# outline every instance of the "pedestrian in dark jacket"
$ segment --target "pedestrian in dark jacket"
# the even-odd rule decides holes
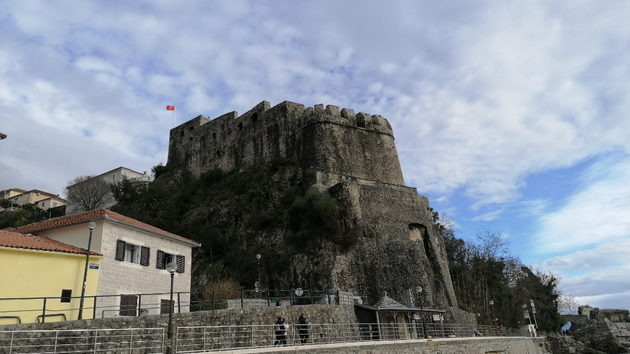
[[[300,339],[301,339],[301,343],[307,343],[309,336],[308,325],[306,320],[304,316],[300,315],[297,326],[298,331]]]

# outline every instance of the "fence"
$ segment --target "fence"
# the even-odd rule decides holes
[[[178,327],[176,335],[177,353],[192,353],[196,352],[259,348],[288,345],[288,346],[369,341],[394,340],[421,339],[429,336],[433,338],[450,337],[500,336],[505,335],[519,336],[520,332],[516,328],[504,332],[496,328],[493,333],[489,328],[481,329],[474,325],[462,324],[447,324],[431,323],[424,326],[420,323],[359,323],[337,324],[307,324],[307,332],[302,331],[294,325],[290,325],[285,335],[278,337],[274,331],[274,325],[209,326],[199,327]]]
[[[163,328],[138,328],[134,329],[91,329],[69,330],[47,330],[13,331],[0,332],[0,352],[8,354],[37,353],[37,354],[102,353],[156,354],[163,354],[165,346],[165,332]]]
[[[413,339],[449,337],[499,336],[504,335],[522,335],[517,329],[502,330],[501,327],[479,326],[464,324],[449,324],[431,323],[424,326],[418,322],[406,323],[357,323],[335,324],[309,324],[302,328],[292,323],[284,334],[276,333],[273,325],[208,326],[200,327],[177,327],[175,335],[174,346],[177,353],[191,353],[195,352],[261,348],[279,346],[313,345],[369,341],[389,341]],[[103,329],[8,331],[0,332],[0,352],[10,354],[27,354],[113,353],[146,354],[163,353],[166,345],[165,329],[161,328],[136,328],[134,329]]]
[[[353,297],[349,294],[336,291],[302,290],[297,297],[294,290],[242,290],[238,291],[178,292],[173,294],[173,305],[169,301],[170,293],[153,293],[91,296],[85,297],[82,319],[103,318],[122,316],[135,316],[147,314],[157,314],[168,313],[171,309],[175,312],[182,312],[225,309],[230,308],[316,304],[353,304]],[[7,324],[77,320],[79,307],[70,307],[64,304],[70,302],[78,304],[80,297],[32,297],[28,298],[0,298],[0,325]]]

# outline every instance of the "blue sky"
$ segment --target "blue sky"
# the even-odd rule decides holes
[[[165,110],[165,105],[176,105],[178,124],[201,114],[211,118],[233,110],[243,113],[264,99],[274,104],[287,100],[309,105],[324,103],[384,116],[392,124],[406,183],[430,198],[432,206],[454,220],[460,238],[471,239],[484,227],[502,233],[522,262],[561,277],[561,290],[584,304],[605,308],[630,308],[630,117],[630,27],[627,23],[628,1],[432,1],[196,1],[4,1],[0,11],[0,131],[9,136],[0,143],[0,188],[40,189],[61,194],[67,182],[80,175],[97,174],[122,166],[143,172],[166,160],[169,130],[174,124],[174,114]]]

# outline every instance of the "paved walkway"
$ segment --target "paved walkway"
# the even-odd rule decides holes
[[[273,347],[257,348],[253,349],[231,350],[226,350],[206,352],[198,352],[198,354],[215,354],[220,353],[233,354],[268,353],[294,352],[301,351],[323,349],[337,349],[358,347],[365,346],[381,346],[420,343],[443,342],[472,341],[482,341],[492,339],[504,339],[529,338],[527,337],[512,337],[499,336],[495,337],[467,337],[445,338],[426,339],[404,340],[380,341],[367,341],[343,343],[321,344],[295,346]]]

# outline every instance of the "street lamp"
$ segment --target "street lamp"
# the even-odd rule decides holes
[[[260,262],[261,256],[260,254],[256,254],[257,263],[258,267],[258,276],[257,281],[255,285],[256,292],[258,293],[259,289],[261,288],[260,279]]]
[[[497,319],[495,316],[494,307],[493,308],[494,302],[493,300],[489,300],[489,302],[488,303],[492,311],[492,318],[493,326],[494,324]]]
[[[174,307],[173,304],[173,291],[174,275],[177,268],[175,262],[171,262],[167,264],[166,269],[170,274],[171,279],[170,288],[169,314],[168,328],[167,333],[167,349],[166,354],[173,354],[172,345],[172,340],[173,328],[172,319]]]
[[[423,289],[420,285],[416,287],[416,291],[420,296],[421,318],[423,327],[423,332],[424,338],[427,338],[426,324],[424,316],[423,305],[423,299],[424,297],[422,293]]]
[[[535,324],[537,330],[538,328],[536,317],[535,314],[536,314],[536,310],[534,304],[533,299],[530,299],[530,304]]]
[[[96,224],[93,222],[89,222],[88,227],[90,231],[89,234],[88,245],[86,253],[86,260],[85,264],[83,282],[78,315],[78,319],[81,320],[82,318],[83,309],[85,293],[89,261],[91,245],[93,229],[95,228]]]
[[[528,319],[530,326],[531,324],[531,320],[528,309],[527,308],[527,304],[526,304],[522,305],[522,306],[524,317],[524,318]]]

